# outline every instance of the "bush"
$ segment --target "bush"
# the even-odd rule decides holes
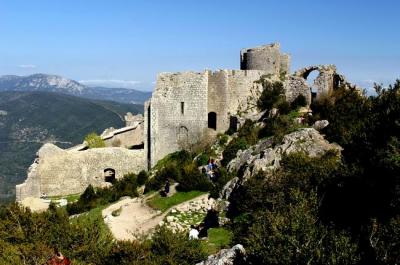
[[[158,190],[162,188],[165,184],[167,179],[174,180],[176,180],[180,178],[180,173],[177,162],[170,162],[167,164],[162,168],[158,170],[153,178],[148,179],[145,185],[145,188],[144,193],[148,193],[150,191]]]
[[[142,171],[141,170],[137,176],[137,184],[141,186],[145,184],[147,181],[149,177],[147,172],[143,170]]]
[[[294,127],[295,129],[293,122],[288,116],[285,115],[281,116],[277,116],[269,118],[264,121],[265,125],[264,126],[259,132],[258,138],[270,137],[273,136],[274,138],[274,142],[276,143],[280,143],[285,135],[291,132]]]
[[[223,152],[223,159],[221,162],[223,166],[226,166],[231,160],[235,158],[238,151],[241,150],[245,150],[248,146],[248,145],[245,139],[241,137],[237,137],[239,138],[235,138],[228,144]]]
[[[202,153],[196,157],[195,161],[197,166],[199,167],[205,165],[207,165],[208,161],[210,156],[209,155],[205,153]]]
[[[158,264],[169,264],[184,265],[195,264],[207,258],[207,254],[200,241],[198,240],[188,240],[187,233],[178,232],[174,233],[169,230],[164,226],[157,228],[152,238],[150,249],[153,256],[157,261],[158,259]]]
[[[243,138],[246,142],[249,145],[253,145],[257,143],[258,141],[259,126],[258,128],[254,122],[250,120],[248,118],[243,125],[239,130],[238,132],[238,136]]]
[[[307,106],[307,99],[303,96],[305,95],[299,95],[299,97],[298,95],[292,103],[291,101],[290,108],[293,110],[297,110],[298,108]]]
[[[132,173],[128,173],[121,179],[114,182],[112,187],[94,189],[92,185],[88,186],[80,197],[77,202],[67,204],[67,210],[70,215],[85,212],[100,206],[108,204],[116,201],[120,198],[125,196],[136,197],[138,196],[137,186],[138,187],[136,175]]]
[[[219,136],[219,144],[221,145],[225,145],[229,139],[229,136],[225,134],[223,134]]]
[[[178,192],[179,191],[190,191],[194,190],[201,191],[208,191],[212,188],[212,184],[205,174],[204,174],[198,170],[198,169],[194,163],[187,163],[187,164],[183,166],[182,172],[178,180],[179,184],[177,187]]]
[[[89,148],[100,148],[105,147],[105,143],[103,139],[98,135],[94,132],[93,132],[89,134],[83,139],[87,142]]]
[[[214,184],[210,192],[210,197],[215,198],[215,199],[219,198],[219,194],[222,190],[226,183],[232,179],[233,177],[233,175],[228,172],[225,168],[222,167],[215,170],[214,173],[216,181],[212,184]]]
[[[266,80],[263,83],[263,90],[257,102],[257,106],[261,112],[262,111],[266,110],[268,113],[268,111],[275,107],[277,102],[281,102],[285,100],[284,90],[283,87],[283,83],[278,81],[277,82],[273,82]]]

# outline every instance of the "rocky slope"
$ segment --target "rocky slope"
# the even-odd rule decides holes
[[[272,141],[269,139],[262,140],[255,145],[245,150],[239,150],[236,156],[228,165],[228,170],[231,172],[241,172],[240,178],[236,177],[226,184],[221,194],[221,198],[228,199],[235,186],[240,184],[261,171],[266,172],[271,172],[277,169],[280,165],[279,163],[283,156],[293,153],[299,152],[303,152],[311,157],[315,157],[320,156],[330,150],[336,151],[340,155],[341,147],[335,144],[329,143],[318,131],[313,128],[304,128],[286,135],[283,139],[281,144],[272,147]]]

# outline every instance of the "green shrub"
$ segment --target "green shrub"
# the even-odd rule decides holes
[[[287,115],[283,115],[281,116],[277,116],[269,118],[264,121],[265,125],[259,132],[258,138],[262,138],[274,136],[274,142],[276,143],[280,143],[284,136],[285,135],[291,132],[294,127],[293,120],[291,120]]]
[[[199,167],[205,165],[207,165],[208,161],[210,156],[209,155],[205,153],[201,153],[200,155],[196,157],[195,161],[197,166]]]
[[[225,145],[229,139],[229,136],[225,134],[223,134],[219,136],[219,144],[221,145]]]
[[[142,171],[141,170],[137,176],[137,184],[141,186],[145,184],[147,181],[149,177],[147,172],[143,170]]]
[[[87,142],[89,148],[100,148],[105,147],[105,143],[103,139],[97,134],[94,132],[93,132],[89,134],[83,139]]]
[[[138,196],[136,175],[132,173],[128,173],[121,179],[115,181],[111,187],[94,189],[92,185],[90,185],[86,188],[84,192],[77,201],[73,203],[69,203],[67,206],[67,210],[69,214],[76,214],[88,211],[97,207],[109,204],[116,201],[120,198],[125,196],[136,197]]]
[[[172,180],[176,180],[180,178],[180,172],[178,166],[178,164],[174,161],[169,161],[164,167],[157,171],[154,177],[147,180],[145,187],[144,193],[148,193],[147,192],[161,189],[165,184],[167,179]]]
[[[238,151],[241,150],[245,150],[248,146],[248,145],[245,139],[241,137],[237,137],[239,138],[235,138],[228,144],[223,152],[223,159],[221,162],[223,166],[226,166],[231,160],[235,158]]]
[[[278,81],[277,82],[273,82],[266,80],[263,83],[263,90],[257,102],[257,107],[262,111],[266,110],[267,112],[273,108],[276,107],[276,103],[285,100],[284,90],[283,87],[283,83]]]
[[[214,172],[216,181],[212,184],[214,184],[210,192],[210,197],[215,198],[215,199],[219,198],[219,194],[222,190],[226,183],[232,179],[233,177],[233,175],[228,172],[224,167],[219,167],[221,168],[217,168]]]
[[[291,109],[290,104],[284,99],[282,99],[278,101],[275,105],[278,110],[279,110],[279,114],[281,115],[285,115],[289,113]]]
[[[309,196],[302,193],[297,190],[293,190],[289,196],[293,196],[293,203],[287,205],[273,211],[263,211],[259,212],[245,239],[245,245],[249,256],[247,261],[251,264],[355,264],[360,261],[360,257],[358,253],[358,247],[352,240],[348,233],[340,232],[336,232],[318,223],[317,211],[318,205],[317,197],[314,192]]]
[[[243,138],[245,140],[248,145],[253,145],[257,143],[258,141],[259,126],[258,128],[254,122],[250,120],[248,118],[243,125],[239,130],[238,132],[238,136]]]
[[[307,106],[307,100],[304,95],[299,95],[299,97],[298,95],[292,103],[291,101],[290,108],[293,110],[297,110],[298,108]]]
[[[169,264],[184,265],[195,264],[207,258],[207,254],[200,241],[198,240],[188,240],[188,237],[186,233],[178,232],[174,233],[169,230],[164,226],[156,229],[155,233],[153,235],[150,248],[153,256],[160,262],[157,264]]]
[[[203,191],[208,191],[212,188],[212,184],[205,174],[204,174],[198,170],[198,169],[194,163],[188,163],[183,166],[182,171],[178,180],[179,184],[177,187],[177,190],[182,191],[190,191],[194,190]]]

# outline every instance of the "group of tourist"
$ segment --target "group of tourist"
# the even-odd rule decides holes
[[[206,174],[209,179],[214,182],[215,181],[217,176],[216,171],[218,167],[214,159],[210,158],[207,163],[207,165],[205,171]]]

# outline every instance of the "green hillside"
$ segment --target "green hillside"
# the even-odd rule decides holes
[[[107,101],[100,101],[85,99],[67,95],[45,92],[0,92],[0,201],[12,200],[14,196],[14,188],[15,184],[22,182],[26,176],[26,170],[35,158],[35,154],[42,144],[51,140],[57,145],[64,148],[80,143],[85,135],[93,131],[100,133],[107,127],[124,127],[123,117],[126,112],[138,113],[143,111],[143,105],[126,104]]]

